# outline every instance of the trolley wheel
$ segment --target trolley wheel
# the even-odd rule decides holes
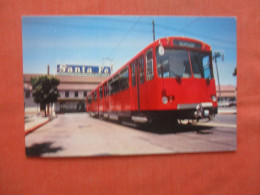
[[[192,120],[188,119],[178,119],[178,124],[181,125],[191,125],[192,124]]]

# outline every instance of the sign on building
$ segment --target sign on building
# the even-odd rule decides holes
[[[100,66],[82,65],[77,65],[57,64],[57,74],[64,75],[74,75],[91,76],[109,76],[111,73],[111,68],[113,67],[105,66]]]

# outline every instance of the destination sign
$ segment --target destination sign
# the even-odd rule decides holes
[[[100,66],[82,65],[78,65],[58,64],[57,67],[57,74],[66,75],[80,75],[85,76],[83,75],[90,76],[109,76],[111,73],[111,67],[107,66]]]
[[[173,40],[173,42],[174,46],[185,47],[200,49],[202,48],[201,45],[201,43],[191,42],[192,41],[177,40]]]

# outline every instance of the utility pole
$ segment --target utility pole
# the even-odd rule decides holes
[[[154,20],[152,21],[153,29],[153,41],[155,41],[155,27]]]
[[[49,76],[50,72],[49,68],[50,69],[49,65],[48,64],[47,69],[47,76]],[[49,104],[48,102],[47,109],[47,116],[49,116]]]

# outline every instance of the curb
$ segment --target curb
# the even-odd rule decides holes
[[[27,134],[31,133],[40,127],[44,125],[49,122],[50,122],[50,119],[48,119],[48,120],[33,127],[25,131],[25,135],[29,135]]]

